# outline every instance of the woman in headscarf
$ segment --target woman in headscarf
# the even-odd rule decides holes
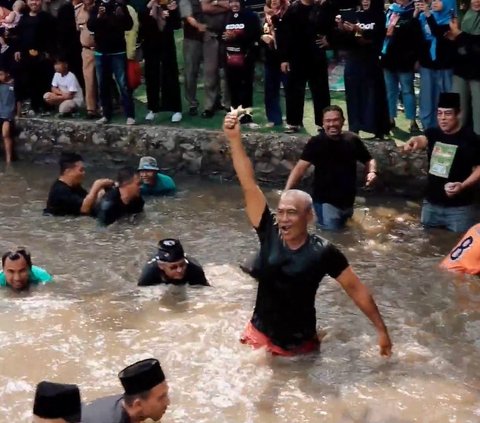
[[[345,89],[349,127],[350,131],[355,132],[364,131],[374,134],[375,138],[382,139],[389,131],[389,120],[384,79],[380,64],[379,57],[385,34],[385,15],[378,7],[372,9],[371,0],[361,0],[361,9],[352,15],[354,22],[349,22],[347,17],[341,18],[337,16],[337,23],[340,31],[346,36],[345,41],[348,53],[345,65]]]
[[[419,46],[422,36],[418,24],[414,18],[414,4],[408,0],[396,0],[390,6],[386,14],[386,36],[383,44],[381,62],[384,72],[391,128],[394,128],[400,87],[405,110],[405,116],[410,122],[410,132],[417,132],[419,128],[416,122],[416,101],[413,84],[414,78],[414,69],[419,53]]]
[[[285,89],[287,81],[287,75],[281,72],[280,66],[281,62],[277,47],[277,42],[276,35],[278,28],[282,25],[283,16],[289,6],[289,0],[267,0],[266,4],[264,8],[265,18],[261,39],[265,47],[264,85],[264,99],[266,115],[270,126],[282,125],[282,112],[280,102],[280,89],[282,83]]]
[[[419,58],[420,68],[420,94],[419,98],[420,118],[424,130],[433,127],[438,127],[436,113],[439,96],[441,92],[451,92],[452,86],[454,55],[454,49],[450,41],[444,37],[449,28],[449,23],[456,12],[456,5],[455,0],[434,0],[431,4],[424,2],[417,2],[415,12],[422,31],[423,37]]]
[[[455,40],[455,45],[457,54],[454,68],[453,91],[460,93],[462,115],[461,113],[462,125],[468,123],[471,117],[473,125],[474,132],[480,136],[480,26],[480,0],[471,0],[470,8],[465,14],[461,23],[461,31],[457,28],[456,20],[452,26],[452,34],[448,36]]]

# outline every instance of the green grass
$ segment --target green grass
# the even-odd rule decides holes
[[[198,116],[189,116],[187,106],[183,94],[183,70],[184,62],[182,45],[183,41],[183,35],[182,31],[176,31],[175,37],[177,49],[177,58],[179,67],[182,92],[183,116],[183,120],[179,123],[174,124],[170,122],[171,117],[171,113],[167,112],[158,113],[154,121],[148,125],[180,126],[184,128],[198,128],[212,130],[220,130],[222,123],[224,114],[218,111],[212,119],[205,119]],[[262,133],[284,132],[282,127],[266,128],[267,120],[265,115],[263,97],[264,93],[263,88],[263,63],[258,62],[256,68],[256,75],[255,79],[253,113],[254,122],[260,125],[260,128],[253,130],[245,129],[246,131]],[[301,133],[308,134],[317,134],[317,129],[314,121],[313,108],[310,92],[307,87],[304,109],[304,128]],[[143,83],[134,93],[137,124],[146,124],[144,118],[147,113],[146,103],[147,103],[145,86]],[[396,120],[397,126],[393,138],[399,141],[404,141],[409,138],[408,129],[409,124],[404,118],[401,112]],[[346,111],[345,97],[343,92],[333,92],[332,90],[331,95],[332,103],[340,106]],[[201,114],[203,101],[203,72],[201,71],[199,77],[199,84],[197,94],[200,105],[199,111]],[[116,114],[112,121],[116,123],[123,123],[124,119],[123,115]],[[285,109],[284,98],[282,95],[282,110],[285,117]],[[348,124],[344,127],[348,129]]]

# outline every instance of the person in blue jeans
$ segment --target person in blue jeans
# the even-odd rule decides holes
[[[421,223],[426,227],[444,228],[454,232],[466,232],[474,223],[474,194],[473,189],[480,180],[480,137],[473,132],[470,128],[462,127],[460,119],[460,96],[456,93],[441,93],[437,110],[438,127],[427,129],[424,135],[413,137],[405,144],[404,151],[409,152],[418,150],[427,149],[428,159],[428,179],[425,198],[421,214]]]
[[[283,121],[280,100],[280,89],[282,84],[285,90],[287,82],[287,74],[283,73],[280,68],[281,62],[277,47],[276,32],[282,23],[284,14],[289,6],[289,0],[267,0],[264,10],[265,14],[265,20],[263,28],[264,33],[261,38],[265,48],[264,83],[264,102],[266,115],[270,126],[277,126],[282,125]]]
[[[100,100],[104,116],[96,122],[100,124],[108,123],[112,117],[112,74],[113,74],[119,89],[124,112],[127,118],[126,125],[135,125],[135,110],[131,91],[127,85],[126,68],[127,59],[126,52],[125,32],[133,28],[133,21],[123,0],[102,0],[92,8],[87,25],[88,29],[94,34],[95,44],[95,63],[96,73],[100,94]]]
[[[418,23],[414,18],[414,4],[408,0],[396,0],[389,8],[386,13],[386,34],[381,53],[381,64],[384,70],[384,74],[391,128],[395,128],[395,119],[397,115],[397,106],[400,90],[405,110],[405,116],[410,122],[410,132],[415,132],[419,130],[416,120],[416,100],[414,90],[414,67],[419,55],[419,46],[423,37]]]
[[[318,135],[311,138],[306,145],[298,162],[292,170],[286,183],[285,190],[291,189],[298,184],[310,166],[314,165],[315,169],[313,187],[313,203],[319,227],[326,230],[339,230],[344,227],[348,219],[352,216],[357,184],[357,161],[365,166],[366,177],[365,182],[367,186],[373,184],[377,176],[376,163],[361,140],[355,133],[341,131],[345,121],[342,109],[337,106],[329,106],[323,110],[323,130]]]
[[[454,45],[444,36],[450,29],[449,24],[456,9],[455,0],[434,0],[431,5],[427,2],[418,2],[414,16],[418,16],[418,20],[423,35],[422,46],[419,57],[420,73],[419,116],[424,130],[438,125],[436,113],[439,96],[441,92],[452,92],[453,80],[453,67],[455,59]]]

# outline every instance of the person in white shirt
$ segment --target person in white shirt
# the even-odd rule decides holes
[[[64,117],[69,115],[74,111],[83,106],[84,102],[83,93],[82,89],[75,75],[68,70],[68,63],[62,58],[57,58],[54,65],[55,73],[52,82],[51,91],[44,94],[44,99],[47,104],[59,107],[59,113]]]

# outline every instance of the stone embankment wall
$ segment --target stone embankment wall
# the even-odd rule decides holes
[[[136,164],[140,156],[151,155],[157,159],[161,168],[172,174],[179,172],[206,176],[216,176],[226,179],[233,178],[234,174],[228,146],[221,132],[165,126],[141,126],[127,127],[123,125],[98,125],[85,121],[37,119],[19,119],[18,126],[17,151],[21,157],[28,157],[36,161],[50,162],[57,159],[61,150],[74,151],[84,154],[88,161],[95,164],[107,165]],[[243,135],[245,147],[254,164],[258,180],[281,187],[298,159],[307,140],[308,136],[293,136],[276,133],[260,133],[248,132]],[[421,193],[426,173],[426,157],[424,153],[408,155],[403,154],[393,141],[365,141],[367,146],[373,157],[377,159],[380,172],[380,183],[377,189],[409,194],[416,196]]]

